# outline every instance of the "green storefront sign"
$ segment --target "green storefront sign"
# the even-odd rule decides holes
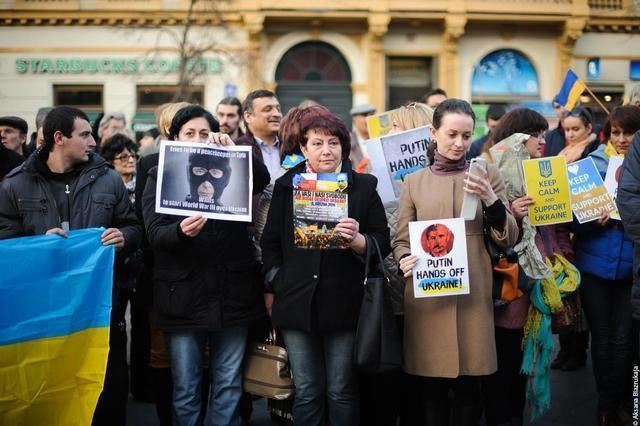
[[[180,62],[178,58],[145,58],[141,59],[121,58],[110,58],[17,58],[15,64],[16,72],[20,74],[125,74],[169,74],[178,73]],[[202,58],[197,60],[188,60],[186,66],[189,71],[193,70],[199,74],[219,74],[221,66],[218,58]]]

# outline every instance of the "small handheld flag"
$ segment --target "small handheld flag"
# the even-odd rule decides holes
[[[567,110],[573,109],[584,90],[587,88],[585,83],[571,70],[568,70],[561,87],[560,90],[556,96],[555,101],[562,105]]]

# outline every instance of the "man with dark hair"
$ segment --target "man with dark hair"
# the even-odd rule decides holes
[[[552,106],[558,118],[558,125],[553,129],[547,131],[544,136],[545,144],[544,152],[545,156],[551,156],[556,155],[566,146],[566,141],[563,127],[562,126],[562,120],[567,110],[559,103],[556,95],[552,102]]]
[[[247,145],[252,146],[254,155],[266,166],[270,174],[272,183],[281,173],[280,146],[278,135],[282,118],[281,107],[274,93],[267,90],[261,89],[249,93],[243,103],[243,116],[246,126],[247,134],[235,141],[237,145]]]
[[[239,99],[235,97],[226,97],[219,102],[216,108],[216,113],[220,128],[220,132],[228,134],[234,142],[243,135],[242,129],[240,127],[240,121],[242,117],[242,105]]]
[[[28,157],[29,153],[26,147],[26,141],[28,130],[27,122],[22,118],[14,116],[6,116],[4,117],[0,117],[0,139],[2,144],[8,149],[17,153],[25,158]]]
[[[125,187],[119,175],[100,157],[93,152],[96,144],[86,114],[76,108],[61,106],[50,110],[44,124],[44,144],[25,161],[23,166],[15,169],[7,175],[0,188],[0,239],[32,235],[55,234],[66,237],[69,230],[96,227],[106,228],[101,237],[103,244],[116,246],[116,264],[138,248],[142,235],[142,230],[135,216]],[[114,284],[110,334],[110,349],[104,387],[96,408],[93,421],[93,425],[125,425],[128,390],[128,380],[126,366],[126,324],[124,315],[126,306],[118,302],[120,295],[118,286]]]
[[[482,153],[484,145],[490,136],[492,131],[498,124],[503,115],[507,112],[503,105],[493,104],[489,104],[486,114],[486,120],[488,131],[487,133],[474,141],[473,142],[470,147],[467,154],[467,159],[471,159],[477,157]],[[495,141],[497,144],[499,141]]]
[[[421,102],[426,104],[430,107],[434,109],[441,103],[448,98],[447,93],[443,89],[439,88],[432,88],[421,98]]]

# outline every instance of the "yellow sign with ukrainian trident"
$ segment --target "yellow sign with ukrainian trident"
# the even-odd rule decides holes
[[[523,169],[528,195],[535,201],[529,208],[529,219],[532,225],[545,225],[568,222],[572,221],[571,196],[565,157],[557,156],[538,159],[523,160]]]

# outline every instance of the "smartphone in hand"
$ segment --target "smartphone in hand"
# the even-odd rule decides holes
[[[464,218],[467,221],[475,220],[479,199],[476,195],[469,193],[465,191],[463,196],[463,200],[460,217]],[[469,173],[476,175],[480,174],[479,170],[482,169],[486,171],[488,166],[486,160],[477,156],[476,158],[472,159],[470,164]]]

